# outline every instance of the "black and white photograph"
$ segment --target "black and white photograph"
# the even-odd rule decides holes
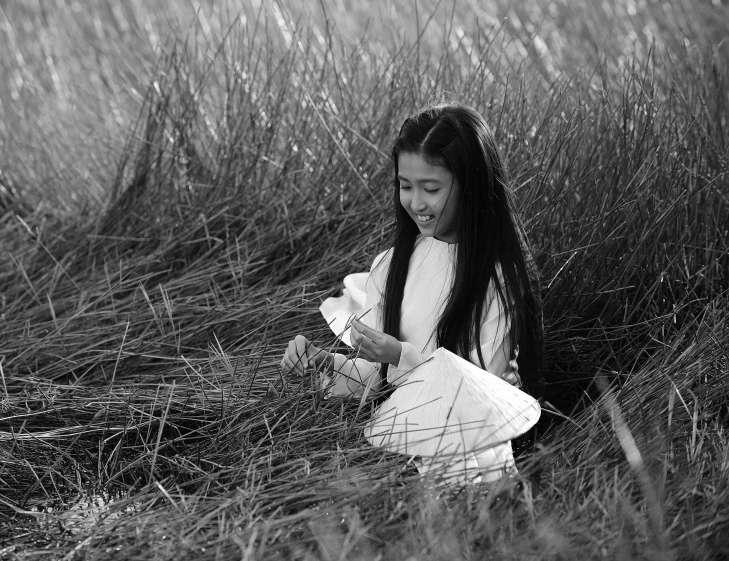
[[[0,561],[123,561],[542,561],[720,561],[729,559],[729,1],[717,0],[0,0]]]

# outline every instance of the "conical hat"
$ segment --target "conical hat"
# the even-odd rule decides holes
[[[331,297],[324,300],[318,308],[336,336],[340,336],[342,341],[347,345],[351,347],[349,324],[352,318],[361,316],[365,311],[366,294],[365,286],[370,273],[355,273],[345,276],[344,281],[344,287],[342,297]]]
[[[400,386],[379,406],[365,432],[365,437],[374,446],[402,454],[428,456],[447,454],[461,454],[485,449],[507,441],[529,430],[540,417],[540,405],[535,399],[512,385],[443,348],[438,348],[426,362],[413,369],[407,381]]]

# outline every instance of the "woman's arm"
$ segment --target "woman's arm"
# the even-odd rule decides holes
[[[302,335],[297,335],[295,339],[290,341],[281,363],[281,369],[302,375],[306,374],[308,369],[319,369],[333,376],[332,395],[361,395],[373,374],[379,378],[379,371],[375,364],[362,358],[356,358],[350,359],[344,355],[337,353],[332,353],[315,346]],[[379,380],[374,380],[372,389],[377,390],[379,386]]]
[[[327,353],[326,363],[331,369],[334,380],[331,390],[333,395],[361,395],[367,385],[371,380],[371,390],[377,390],[380,386],[378,363],[394,361],[394,353],[399,351],[399,341],[381,332],[381,309],[383,274],[387,269],[387,252],[382,252],[374,261],[365,285],[366,295],[364,309],[368,311],[358,320],[353,320],[349,338],[355,348],[356,356],[351,358],[339,353]],[[376,379],[370,380],[373,375]]]

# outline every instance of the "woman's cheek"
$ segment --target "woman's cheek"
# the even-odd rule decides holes
[[[400,201],[401,205],[405,210],[409,210],[410,206],[410,204],[409,197],[407,193],[401,190],[400,195]]]
[[[430,200],[430,205],[429,205],[433,212],[440,216],[442,216],[445,203],[445,198],[442,196],[437,196]]]

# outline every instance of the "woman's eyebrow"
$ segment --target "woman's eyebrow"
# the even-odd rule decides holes
[[[415,180],[414,181],[408,178],[398,174],[397,179],[403,181],[418,183],[439,183],[443,182],[440,179],[433,177],[420,178]]]

